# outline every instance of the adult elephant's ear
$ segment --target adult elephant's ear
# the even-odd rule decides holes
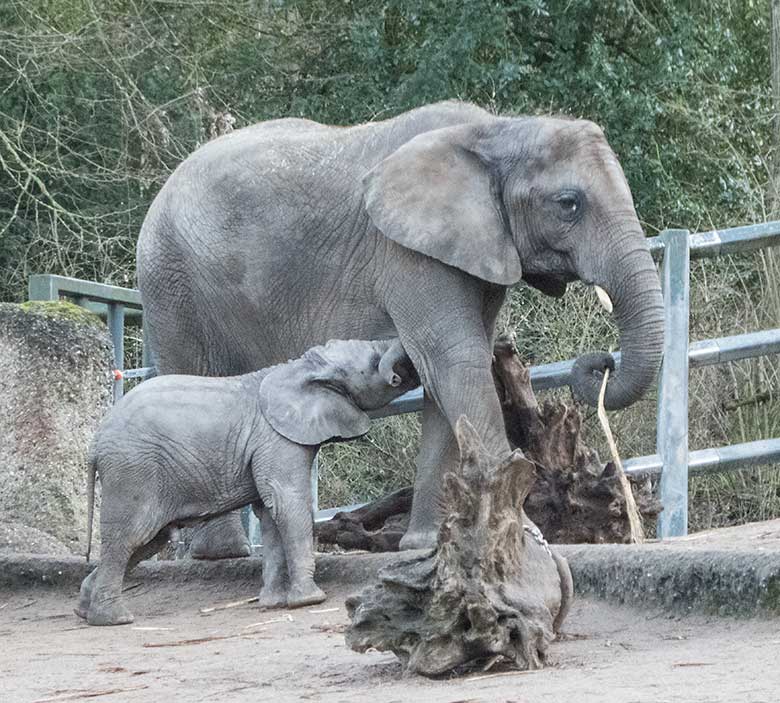
[[[424,133],[412,139],[371,170],[364,178],[364,198],[367,211],[374,224],[387,237],[409,248],[432,257],[484,280],[503,285],[512,285],[520,280],[522,272],[519,256],[502,214],[498,184],[492,182],[489,166],[479,155],[476,147],[478,127],[461,125]]]
[[[296,443],[307,445],[316,445],[335,438],[347,439],[368,433],[371,420],[339,386],[337,370],[327,366],[322,368],[304,359],[275,367],[263,380],[260,387],[260,399],[261,409],[267,421],[279,434]]]

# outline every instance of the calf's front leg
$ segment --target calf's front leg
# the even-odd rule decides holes
[[[281,608],[287,606],[288,578],[286,564],[286,559],[281,537],[275,522],[269,509],[258,503],[253,508],[261,523],[262,546],[262,570],[263,584],[259,594],[259,607],[264,608]]]
[[[266,524],[272,522],[273,526],[268,525],[273,539],[271,573],[268,578],[273,590],[268,594],[277,594],[280,588],[280,568],[277,560],[282,549],[285,557],[288,582],[286,596],[287,607],[299,607],[320,603],[326,599],[326,595],[314,582],[315,561],[314,557],[313,522],[310,469],[315,453],[309,449],[295,446],[301,451],[297,457],[289,456],[292,452],[279,452],[272,465],[256,466],[253,459],[253,473],[260,498],[263,504],[263,549],[265,554]],[[264,555],[264,571],[266,563]]]

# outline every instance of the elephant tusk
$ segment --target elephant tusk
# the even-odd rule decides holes
[[[606,311],[611,314],[613,311],[613,305],[611,300],[607,292],[601,287],[595,284],[593,287],[596,293],[598,299],[601,304]]]

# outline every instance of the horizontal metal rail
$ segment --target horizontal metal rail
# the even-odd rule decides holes
[[[122,371],[122,375],[124,379],[130,379],[137,378],[144,379],[151,376],[155,376],[155,369],[152,367],[142,367],[144,368],[130,369]]]
[[[698,475],[714,472],[720,472],[780,462],[780,438],[775,438],[700,450],[694,450],[689,453],[689,474]],[[629,459],[623,462],[625,473],[630,476],[661,475],[663,468],[661,458],[656,454]]]
[[[780,328],[694,342],[689,347],[689,366],[695,368],[759,356],[780,353]],[[530,379],[534,391],[546,390],[569,385],[571,372],[575,359],[530,367]],[[422,410],[423,392],[418,388],[403,395],[381,409],[368,413],[373,418],[380,418]],[[621,352],[615,352],[611,355],[619,365]]]
[[[780,246],[780,220],[766,223],[738,227],[721,230],[715,230],[691,234],[689,240],[691,259],[708,258],[716,257],[725,254],[742,254],[773,246]],[[660,236],[648,237],[648,244],[651,252],[656,259],[661,258],[664,250],[664,244]]]
[[[95,313],[103,316],[107,316],[110,304],[117,304],[125,308],[127,318],[141,316],[142,306],[140,290],[99,283],[50,274],[38,274],[30,276],[28,287],[28,300],[36,300],[55,301],[64,296]]]

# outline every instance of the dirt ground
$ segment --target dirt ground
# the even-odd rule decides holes
[[[226,588],[216,585],[143,583],[131,581],[126,595],[137,620],[133,625],[110,628],[89,627],[72,614],[76,593],[67,596],[56,590],[0,591],[0,699],[5,703],[95,700],[123,702],[152,701],[275,701],[347,701],[452,703],[566,701],[610,703],[716,702],[775,703],[780,697],[780,629],[777,621],[726,619],[640,611],[580,598],[568,619],[562,640],[552,645],[547,668],[542,671],[474,674],[466,678],[437,680],[403,676],[394,655],[376,652],[360,655],[346,648],[342,631],[347,618],[343,603],[346,593],[332,593],[327,602],[315,608],[261,612],[251,604],[202,615],[199,609],[251,596],[245,583]]]

